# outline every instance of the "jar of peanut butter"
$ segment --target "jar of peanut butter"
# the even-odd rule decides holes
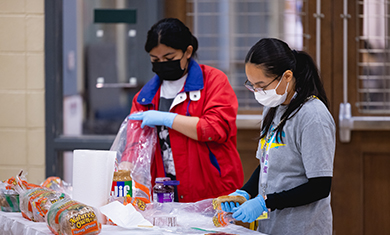
[[[112,187],[111,191],[111,195],[115,197],[132,197],[132,179],[130,175],[130,171],[126,170],[120,170],[116,172],[114,172]]]

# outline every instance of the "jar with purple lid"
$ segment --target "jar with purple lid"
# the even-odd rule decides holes
[[[172,180],[168,177],[160,177],[155,179],[155,185],[153,188],[153,201],[161,203],[174,202],[174,185],[178,185],[179,183],[178,181],[174,180]]]

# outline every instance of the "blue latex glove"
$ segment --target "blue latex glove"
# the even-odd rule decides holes
[[[247,201],[241,205],[238,209],[234,209],[234,213],[232,215],[234,219],[239,220],[243,222],[250,223],[256,220],[259,216],[263,214],[264,211],[268,212],[265,202],[262,196],[258,194],[258,196],[252,199]]]
[[[173,121],[177,114],[176,113],[164,112],[160,111],[150,110],[148,111],[131,114],[128,118],[131,120],[142,120],[141,128],[144,128],[145,125],[152,127],[158,126],[162,126],[163,125],[172,128]]]
[[[221,203],[221,209],[226,212],[233,212],[233,209],[240,206],[238,202],[234,203],[235,202],[223,202],[225,203]],[[234,192],[228,195],[231,196],[242,196],[246,198],[246,200],[249,200],[249,195],[246,191],[238,189]]]

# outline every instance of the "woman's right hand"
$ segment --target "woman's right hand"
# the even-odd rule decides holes
[[[177,113],[173,113],[160,111],[152,110],[148,110],[148,111],[136,113],[131,114],[128,118],[128,119],[133,120],[142,120],[141,128],[144,128],[145,124],[146,125],[150,127],[161,126],[163,125],[172,128],[172,125]]]

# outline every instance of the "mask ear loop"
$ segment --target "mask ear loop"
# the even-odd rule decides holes
[[[187,59],[184,70],[184,73],[188,72],[188,68],[189,62],[190,59]],[[183,55],[180,60],[183,58],[186,52],[183,52]]]
[[[276,92],[276,90],[280,84],[284,76],[285,72],[282,74],[282,75],[280,80],[277,86],[273,89],[275,89]],[[285,93],[287,91],[286,89]],[[287,90],[287,87],[286,88]]]
[[[289,84],[289,81],[286,86],[285,93],[287,93],[288,88]]]
[[[281,79],[275,89],[276,90],[280,84],[280,83],[284,76],[285,72],[284,72],[281,78]],[[286,86],[285,92],[286,94],[288,89],[289,83],[289,81]]]

